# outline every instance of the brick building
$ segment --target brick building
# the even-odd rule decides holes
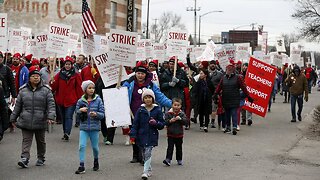
[[[72,32],[81,33],[82,29],[81,18],[81,10],[82,6],[81,1],[69,0],[30,0],[26,1],[8,0],[0,1],[0,13],[8,13],[8,20],[9,28],[18,28],[23,27],[32,28],[32,33],[35,34],[47,31],[50,22],[62,23],[72,25]],[[86,0],[89,4],[96,21],[98,28],[97,34],[104,34],[110,31],[110,28],[116,28],[118,29],[135,31],[141,33],[141,18],[142,0]]]

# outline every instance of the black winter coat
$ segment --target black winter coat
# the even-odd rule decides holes
[[[194,99],[198,102],[195,104],[197,104],[199,112],[208,113],[210,114],[212,111],[212,101],[215,88],[211,80],[207,79],[205,82],[205,80],[201,80],[199,79],[195,84],[193,87],[193,91]]]

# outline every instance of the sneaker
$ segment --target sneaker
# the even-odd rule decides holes
[[[36,166],[42,166],[46,164],[44,164],[45,160],[39,159],[38,159],[36,163]]]
[[[77,174],[84,174],[85,172],[85,167],[80,166],[76,172],[74,173]]]
[[[191,128],[189,126],[185,126],[185,130],[189,130]]]
[[[204,127],[203,131],[204,129],[204,133],[205,131],[207,134],[208,130],[208,127]]]
[[[242,121],[240,124],[242,125],[246,125],[246,121]]]
[[[211,126],[211,128],[216,128],[215,123],[212,123]]]
[[[130,136],[126,135],[126,140],[125,145],[128,146],[130,145]]]
[[[181,166],[183,166],[183,161],[181,160],[177,160],[177,164]]]
[[[291,122],[296,122],[296,119],[292,119]]]
[[[150,177],[152,176],[152,171],[148,171],[147,176]]]
[[[23,168],[27,168],[28,166],[29,160],[26,158],[21,158],[21,159],[18,163],[19,166]]]
[[[112,145],[114,144],[109,141],[107,141],[106,140],[105,145]]]
[[[225,132],[223,131],[227,130],[225,128],[221,128],[221,131]]]
[[[171,164],[170,160],[165,159],[164,161],[163,159],[163,164],[165,164],[167,166],[171,166]]]
[[[230,134],[231,132],[232,131],[228,128],[226,128],[224,132],[225,133],[226,133]]]
[[[203,131],[204,128],[202,127],[200,127],[200,131]]]
[[[240,127],[241,126],[237,125],[236,130],[239,131],[240,131]]]
[[[298,116],[298,120],[301,121],[302,121],[302,117],[300,116]]]
[[[137,158],[133,158],[130,162],[131,163],[138,163],[139,162]]]
[[[194,123],[197,124],[197,120],[198,119],[194,118],[189,119],[192,120],[190,121]]]
[[[287,103],[286,99],[284,102],[283,100],[283,103]]]
[[[69,135],[68,134],[64,134],[64,137],[63,135],[62,140],[67,141],[69,141]]]
[[[233,128],[232,133],[234,135],[238,134],[237,133],[237,128]]]
[[[248,126],[251,126],[253,122],[252,120],[248,120]]]
[[[143,173],[141,176],[141,177],[143,180],[147,180],[148,178],[148,174],[147,173]]]
[[[93,171],[98,171],[99,169],[99,163],[98,162],[94,162]]]

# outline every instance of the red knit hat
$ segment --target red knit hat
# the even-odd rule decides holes
[[[74,63],[74,59],[69,56],[66,56],[65,60],[64,58],[64,63],[66,63],[68,61],[72,63],[73,64]]]
[[[20,59],[21,58],[21,54],[19,53],[15,53],[13,56],[13,58],[17,58]]]
[[[25,55],[25,59],[30,62],[33,56],[34,55],[30,54],[26,56]]]
[[[31,62],[32,66],[39,65],[40,65],[40,61],[37,59],[33,59]]]
[[[178,65],[180,68],[184,68],[185,66],[183,62],[179,61],[178,64]]]
[[[151,65],[151,64],[157,67],[158,65],[158,60],[153,60],[149,62],[149,65]]]
[[[29,69],[29,78],[34,74],[36,74],[40,75],[40,71],[39,73],[40,69],[36,66],[31,66]]]
[[[242,65],[242,63],[243,62],[239,61],[238,60],[237,65]]]
[[[201,61],[201,63],[203,67],[203,68],[207,69],[209,65],[209,62],[207,61]]]

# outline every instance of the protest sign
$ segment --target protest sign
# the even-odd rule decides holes
[[[117,83],[118,82],[119,74],[119,65],[111,64],[108,61],[108,52],[107,54],[105,50],[102,50],[98,51],[93,54],[93,58],[100,73],[100,75],[102,79],[105,86],[106,87],[110,86]],[[122,67],[122,74],[121,81],[125,80],[129,77],[127,75],[124,67]]]
[[[164,44],[160,43],[157,43],[153,44],[153,50],[154,54],[153,59],[157,59],[159,63],[161,63],[165,61],[166,54],[165,53],[165,48]]]
[[[20,28],[22,31],[23,47],[23,51],[21,52],[26,53],[26,51],[28,40],[32,38],[32,34],[30,33],[32,33],[32,29],[30,28],[22,27]]]
[[[142,61],[146,60],[145,44],[145,41],[142,39],[137,41],[136,57],[136,61]]]
[[[218,46],[215,50],[215,58],[216,56],[215,60],[216,58],[219,62],[220,67],[224,70],[226,69],[226,67],[230,62],[228,58],[228,55],[227,55],[224,47],[222,46]]]
[[[169,32],[168,30],[167,41],[167,49],[166,53],[168,57],[176,56],[180,61],[185,62],[186,62],[187,49],[188,45],[188,36],[187,32],[179,30],[170,30]]]
[[[150,39],[146,39],[144,40],[145,42],[145,54],[146,58],[152,58],[153,56],[153,50],[152,43]]]
[[[243,108],[244,109],[256,114],[262,117],[265,117],[270,97],[271,99],[271,93],[273,89],[274,82],[276,74],[276,68],[261,61],[252,57],[251,56],[245,79],[245,83],[247,87],[247,89],[250,95],[254,100],[254,102],[250,103],[246,98]]]
[[[95,45],[93,36],[89,36],[85,38],[82,38],[82,42],[83,54],[84,52],[87,56],[93,54],[95,51]]]
[[[35,36],[37,52],[35,53],[35,57],[40,58],[47,58],[54,55],[54,53],[47,52],[46,49],[47,45],[48,37],[46,33],[40,33],[36,35]]]
[[[77,52],[77,47],[79,38],[79,34],[75,33],[70,33],[70,38],[68,46],[68,54],[71,55],[75,54],[76,50]]]
[[[55,23],[51,22],[49,27],[48,38],[47,46],[46,50],[49,52],[52,52],[58,54],[65,55],[68,53],[68,49],[70,37],[71,29],[72,27],[69,25]]]
[[[106,36],[95,35],[93,36],[94,38],[94,42],[96,51],[105,50],[103,51],[108,51],[108,37]]]
[[[272,64],[278,67],[282,67],[283,61],[283,57],[280,53],[280,55],[277,53],[269,53],[271,54]]]
[[[104,89],[102,90],[103,94],[104,105],[105,109],[106,125],[108,128],[113,127],[126,126],[131,125],[130,108],[128,94],[128,89],[125,87],[121,87],[119,90],[118,88]]]
[[[0,13],[0,51],[5,52],[7,51],[8,45],[8,25],[7,21],[8,23],[7,14],[5,13]]]
[[[14,53],[18,53],[16,52],[22,53],[24,52],[23,45],[24,47],[23,34],[23,30],[19,29],[11,29],[9,40],[9,51],[13,52]]]
[[[29,39],[27,40],[26,49],[26,54],[31,54],[35,55],[38,54],[37,43],[35,42],[38,42],[34,39]]]
[[[266,63],[267,64],[271,65],[271,55],[267,54],[269,55],[265,55],[262,57],[262,61]]]
[[[262,51],[254,51],[253,53],[253,57],[257,59],[262,60],[264,56],[264,52]]]
[[[215,57],[216,49],[217,47],[213,41],[212,40],[210,41],[206,44],[206,47],[201,56],[201,58],[198,57],[198,60],[208,60],[206,61],[211,60],[217,60],[217,57]],[[221,46],[220,47],[221,49]]]
[[[206,49],[206,47],[205,46],[199,47],[190,47],[189,45],[189,49],[188,51],[190,54],[190,61],[193,63],[195,63],[197,59],[201,59],[203,53]],[[210,61],[211,60],[215,60],[212,58],[210,59],[206,59]]]
[[[114,29],[111,29],[110,34],[109,49],[108,53],[109,57],[108,62],[109,60],[111,64],[116,64],[126,66],[135,66],[136,58],[137,40],[138,34],[135,32],[131,32]]]
[[[286,52],[284,41],[284,38],[282,37],[278,37],[276,40],[276,46],[277,52]]]
[[[297,43],[290,43],[290,57],[291,63],[298,63],[300,62],[301,52],[302,52],[301,50],[301,46]]]
[[[232,60],[236,62],[235,56],[236,54],[236,46],[234,46],[228,45],[224,47],[225,49],[225,51],[229,61]]]
[[[250,44],[248,43],[239,43],[241,44],[237,44],[236,47],[236,59],[241,61],[244,62],[248,62],[250,57],[250,50],[249,52]]]

